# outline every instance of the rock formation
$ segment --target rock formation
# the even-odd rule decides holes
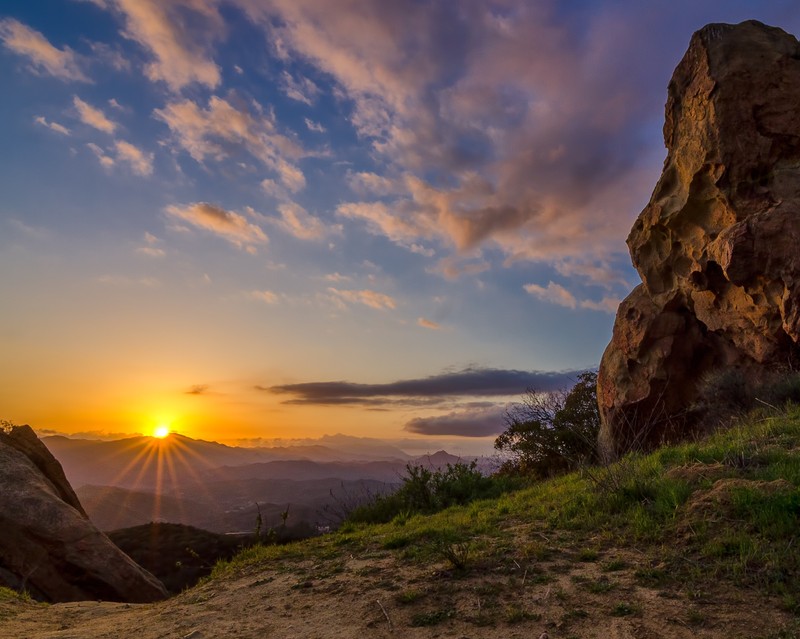
[[[734,366],[753,378],[796,357],[800,335],[800,45],[792,35],[751,20],[737,25],[711,24],[696,32],[669,85],[664,136],[668,153],[662,173],[650,201],[636,221],[627,241],[633,262],[643,281],[619,306],[611,342],[603,355],[598,380],[598,397],[603,424],[601,442],[609,453],[624,451],[634,441],[651,443],[682,434],[693,425],[687,409],[698,397],[698,384],[709,371]]]
[[[35,597],[50,601],[104,600],[135,602],[148,602],[167,597],[163,585],[121,551],[89,521],[57,461],[28,426],[18,426],[7,432],[0,429],[0,585],[27,589]]]

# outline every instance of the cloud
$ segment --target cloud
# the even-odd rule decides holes
[[[317,218],[311,215],[304,209],[300,206],[294,203],[286,203],[278,206],[278,210],[281,216],[279,220],[271,219],[271,222],[286,232],[299,239],[306,240],[323,240],[329,233],[341,231],[338,227],[327,227]]]
[[[463,437],[488,437],[498,435],[506,429],[503,419],[506,409],[502,406],[495,406],[487,408],[478,408],[462,411],[455,411],[443,416],[413,418],[404,426],[404,430],[418,435],[435,436],[447,435]]]
[[[620,302],[619,298],[608,296],[603,298],[599,301],[595,301],[586,299],[580,300],[563,286],[550,281],[546,288],[536,284],[527,284],[523,286],[524,290],[535,297],[546,302],[573,309],[579,308],[583,309],[599,311],[612,314],[615,314]]]
[[[212,159],[219,162],[229,158],[232,149],[242,148],[266,167],[275,172],[286,191],[297,192],[305,186],[305,177],[295,162],[306,154],[301,145],[294,140],[278,132],[274,119],[257,111],[255,115],[243,106],[238,108],[228,101],[212,95],[205,110],[190,100],[172,101],[162,109],[156,109],[153,115],[169,127],[177,144],[199,163]],[[264,181],[261,186],[267,190],[271,181]]]
[[[256,245],[268,243],[268,238],[261,228],[247,221],[244,216],[205,202],[198,202],[185,205],[169,205],[165,210],[168,215],[178,220],[189,223],[193,226],[213,233],[239,247],[253,252]]]
[[[123,140],[114,141],[117,155],[117,160],[121,160],[129,164],[134,173],[145,177],[151,175],[153,171],[153,163],[154,155],[145,153],[132,144]]]
[[[352,190],[362,195],[374,195],[379,196],[396,195],[403,192],[403,188],[402,184],[396,180],[370,172],[354,172],[348,173],[348,184]]]
[[[94,143],[87,143],[86,145],[92,152],[97,158],[103,168],[107,169],[111,169],[115,164],[115,160],[107,154],[101,147]]]
[[[625,255],[624,236],[659,171],[658,161],[642,131],[663,103],[663,87],[653,78],[652,59],[632,54],[648,48],[646,24],[654,27],[652,14],[644,6],[629,8],[637,19],[622,20],[617,7],[601,5],[578,21],[554,0],[514,3],[421,3],[410,1],[351,0],[345,7],[309,0],[239,1],[253,21],[264,26],[281,59],[301,59],[335,81],[334,93],[353,105],[350,120],[361,138],[372,145],[378,176],[404,176],[392,188],[376,179],[372,193],[365,182],[353,190],[372,197],[340,204],[338,214],[408,249],[432,240],[456,255],[484,248],[499,249],[506,257],[505,265],[524,260],[571,267],[584,264],[617,264],[613,258]],[[587,277],[601,277],[600,286],[608,282],[608,273],[588,268]]]
[[[70,130],[66,127],[56,122],[52,121],[48,122],[45,117],[41,116],[37,116],[33,119],[35,123],[50,129],[60,134],[69,136],[71,134]]]
[[[417,321],[417,325],[421,327],[433,330],[441,330],[441,325],[433,321],[420,317]]]
[[[337,299],[349,303],[356,303],[364,305],[377,310],[396,309],[396,301],[390,296],[371,290],[341,290],[330,286],[327,290]]]
[[[349,281],[353,278],[335,272],[331,274],[327,274],[322,278],[326,281],[339,283],[340,282],[344,282]]]
[[[183,394],[194,395],[204,395],[208,393],[210,386],[207,384],[196,384],[198,385],[193,385]]]
[[[280,87],[282,92],[289,98],[306,104],[310,106],[313,104],[320,92],[319,87],[311,80],[302,76],[296,78],[286,71],[282,71]]]
[[[404,398],[408,400],[429,400],[433,403],[456,397],[481,397],[522,395],[529,387],[542,392],[558,390],[574,384],[576,372],[552,372],[508,370],[487,368],[469,368],[456,372],[450,372],[424,378],[402,380],[390,383],[362,384],[343,381],[325,382],[313,382],[279,385],[261,389],[277,394],[288,394],[295,397],[285,403],[294,404],[317,404],[322,405],[388,402],[390,398]]]
[[[304,118],[304,121],[308,130],[319,133],[325,133],[327,129],[320,123],[313,121],[308,118]]]
[[[145,232],[144,237],[145,245],[137,248],[135,252],[152,257],[162,257],[167,253],[157,245],[161,243],[161,240],[149,232]]]
[[[61,49],[56,48],[40,33],[12,18],[0,19],[0,39],[6,48],[28,59],[35,72],[47,74],[65,80],[89,82],[89,78],[81,70],[78,56],[68,47]]]
[[[76,96],[73,96],[73,103],[78,113],[79,118],[83,123],[107,134],[113,134],[117,126],[114,122],[107,118],[101,110],[91,106]]]
[[[153,82],[163,81],[174,93],[193,83],[213,89],[221,83],[220,69],[213,60],[207,46],[223,36],[225,30],[223,20],[216,7],[216,3],[203,0],[172,0],[166,3],[159,0],[108,0],[104,5],[121,15],[125,24],[123,36],[136,42],[149,52],[152,58],[145,68],[145,76]]]
[[[264,303],[272,305],[278,303],[280,298],[277,294],[271,291],[267,290],[254,290],[247,293],[247,297],[253,300],[260,301]]]

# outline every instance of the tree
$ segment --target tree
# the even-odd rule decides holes
[[[500,470],[514,474],[533,474],[540,477],[547,477],[576,468],[583,463],[592,463],[598,460],[596,441],[599,433],[600,421],[596,392],[597,374],[588,370],[578,375],[578,381],[572,389],[543,393],[529,388],[521,402],[512,405],[507,411],[505,417],[506,430],[495,440],[495,448],[509,457]]]

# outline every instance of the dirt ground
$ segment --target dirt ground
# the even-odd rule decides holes
[[[430,567],[404,561],[391,552],[379,551],[363,556],[343,555],[323,560],[282,560],[273,566],[243,569],[238,573],[205,583],[164,602],[146,605],[88,602],[47,605],[32,603],[0,603],[0,637],[7,639],[208,639],[212,638],[361,639],[392,637],[474,639],[536,639],[545,631],[550,638],[620,639],[671,638],[785,638],[797,636],[797,623],[773,601],[753,592],[713,583],[703,591],[670,586],[643,583],[643,576],[660,574],[649,559],[626,549],[625,553],[609,550],[590,558],[562,557],[521,564],[513,558],[495,560],[488,566],[475,565],[463,574],[450,570],[445,562]]]

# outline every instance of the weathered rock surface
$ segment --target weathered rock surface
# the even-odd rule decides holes
[[[734,366],[755,377],[797,356],[800,333],[800,45],[792,35],[751,20],[737,25],[711,24],[694,34],[687,52],[676,69],[669,86],[664,136],[668,153],[662,173],[650,201],[637,220],[627,240],[631,257],[643,281],[619,306],[612,338],[600,364],[598,396],[603,423],[601,441],[608,453],[619,452],[635,441],[651,443],[683,433],[693,425],[686,409],[697,398],[700,379],[711,370]]]
[[[121,551],[103,534],[88,519],[57,461],[28,426],[19,426],[7,432],[0,431],[0,584],[16,588],[25,587],[36,597],[51,601],[107,600],[133,602],[151,602],[167,597],[163,585]]]

